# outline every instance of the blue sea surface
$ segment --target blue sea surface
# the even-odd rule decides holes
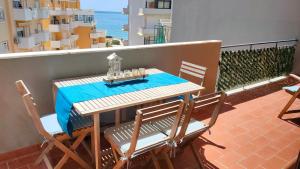
[[[127,40],[128,38],[128,32],[122,30],[123,25],[128,23],[128,16],[121,13],[122,12],[117,12],[99,11],[95,11],[95,17],[96,25],[97,29],[102,29],[107,30],[107,34],[108,36],[112,36],[115,38],[123,39]]]

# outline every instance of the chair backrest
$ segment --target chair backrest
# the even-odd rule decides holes
[[[211,118],[209,122],[207,127],[204,129],[206,130],[212,127],[215,123],[217,119],[222,106],[225,100],[226,96],[225,92],[215,92],[217,93],[207,94],[208,95],[199,96],[190,101],[186,108],[186,112],[184,114],[184,118],[181,129],[177,137],[176,135],[176,138],[180,140],[181,139],[184,137],[191,118],[192,113],[195,111],[199,111],[200,109],[207,108],[212,108],[213,110],[211,114]]]
[[[184,73],[192,76],[193,76],[200,79],[200,85],[202,86],[204,82],[205,76],[207,69],[207,68],[202,66],[191,63],[190,62],[182,61],[182,62],[179,73],[179,77],[181,77],[183,72]]]
[[[138,139],[142,124],[145,123],[151,123],[151,121],[155,121],[161,119],[172,116],[175,116],[175,120],[173,124],[171,130],[171,134],[167,137],[170,137],[167,139],[173,139],[177,131],[178,125],[179,127],[180,118],[182,114],[184,106],[184,102],[181,100],[175,100],[177,101],[173,101],[156,105],[145,108],[144,108],[137,110],[137,113],[135,119],[135,124],[134,129],[132,134],[131,143],[130,147],[126,155],[129,156],[134,153]]]
[[[40,116],[37,109],[37,105],[34,101],[33,97],[32,97],[30,92],[22,80],[20,80],[15,82],[16,86],[18,92],[22,98],[23,102],[25,105],[27,111],[29,115],[32,119],[35,126],[39,133],[40,134],[45,137],[48,138],[50,137],[50,135],[44,128],[41,122],[40,117]]]

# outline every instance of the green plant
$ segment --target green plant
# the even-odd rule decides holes
[[[221,59],[219,67],[219,77],[217,85],[218,90],[228,90],[247,85],[266,79],[277,77],[281,75],[285,75],[291,72],[293,67],[293,63],[295,51],[295,47],[291,46],[290,47],[274,48],[269,48],[250,50],[228,51],[223,51],[221,55]]]

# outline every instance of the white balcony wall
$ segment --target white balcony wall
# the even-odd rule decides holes
[[[94,39],[102,37],[106,37],[106,31],[102,30],[97,30],[96,32],[90,33],[90,38],[94,38]]]
[[[135,67],[154,67],[177,75],[181,60],[186,60],[196,64],[200,64],[208,68],[205,84],[206,92],[213,92],[215,87],[221,42],[192,42],[190,43],[183,43],[165,44],[142,46],[130,46],[118,48],[81,49],[73,50],[51,51],[21,53],[5,54],[0,55],[0,82],[1,94],[0,105],[1,109],[0,128],[0,137],[6,139],[0,139],[0,153],[6,152],[12,150],[37,143],[41,143],[41,139],[33,125],[32,121],[26,112],[23,102],[16,90],[15,85],[15,81],[22,79],[28,86],[33,96],[38,104],[38,108],[42,116],[43,115],[50,112],[54,112],[53,105],[52,90],[52,80],[57,79],[99,74],[106,74],[107,70],[107,56],[114,52],[123,58],[122,69],[127,69]],[[114,121],[114,112],[101,114],[101,122],[110,121]]]
[[[49,9],[47,8],[39,8],[38,11],[38,18],[43,19],[48,19],[49,17]]]
[[[27,8],[21,9],[13,8],[13,12],[14,20],[27,21],[29,21],[33,19],[33,13],[31,9]]]
[[[22,37],[18,38],[19,40],[18,47],[21,48],[26,49],[30,49],[36,46],[36,43],[35,36],[31,35],[33,36],[26,37]]]
[[[50,41],[50,47],[55,49],[56,48],[60,48],[61,46],[61,42],[59,41]]]
[[[139,11],[139,15],[171,15],[172,11],[171,9],[165,9],[149,8],[140,8]]]
[[[60,25],[58,24],[49,24],[49,28],[48,26],[49,32],[60,32]]]
[[[40,32],[36,34],[34,34],[35,39],[37,43],[46,42],[44,41],[49,41],[50,37],[50,32],[44,31],[45,32]]]
[[[70,24],[60,24],[61,31],[70,31],[72,29]]]

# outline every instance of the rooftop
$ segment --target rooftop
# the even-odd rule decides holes
[[[289,99],[291,95],[280,89],[284,86],[296,84],[296,80],[290,77],[283,80],[253,89],[229,96],[215,126],[211,129],[211,133],[206,133],[196,141],[196,147],[205,160],[205,166],[212,169],[217,168],[235,168],[256,168],[263,169],[286,168],[293,168],[295,164],[300,147],[300,115],[295,113],[284,115],[283,119],[279,119],[277,115]],[[33,167],[33,163],[41,151],[38,144],[30,147],[17,150],[0,155],[0,169],[42,169],[47,167],[43,164]],[[190,150],[186,148],[186,151],[179,153],[173,161],[174,165],[176,169],[191,169],[197,167]],[[63,154],[56,150],[50,154],[52,161],[57,161]],[[208,117],[203,113],[194,113],[196,119],[205,119]],[[66,168],[77,168],[78,165],[69,160]],[[300,100],[296,100],[291,109],[299,109],[300,105]],[[108,147],[103,138],[102,143],[103,149]],[[133,165],[139,166],[140,162],[133,162]],[[81,146],[80,150],[83,150],[81,154],[85,152]]]

